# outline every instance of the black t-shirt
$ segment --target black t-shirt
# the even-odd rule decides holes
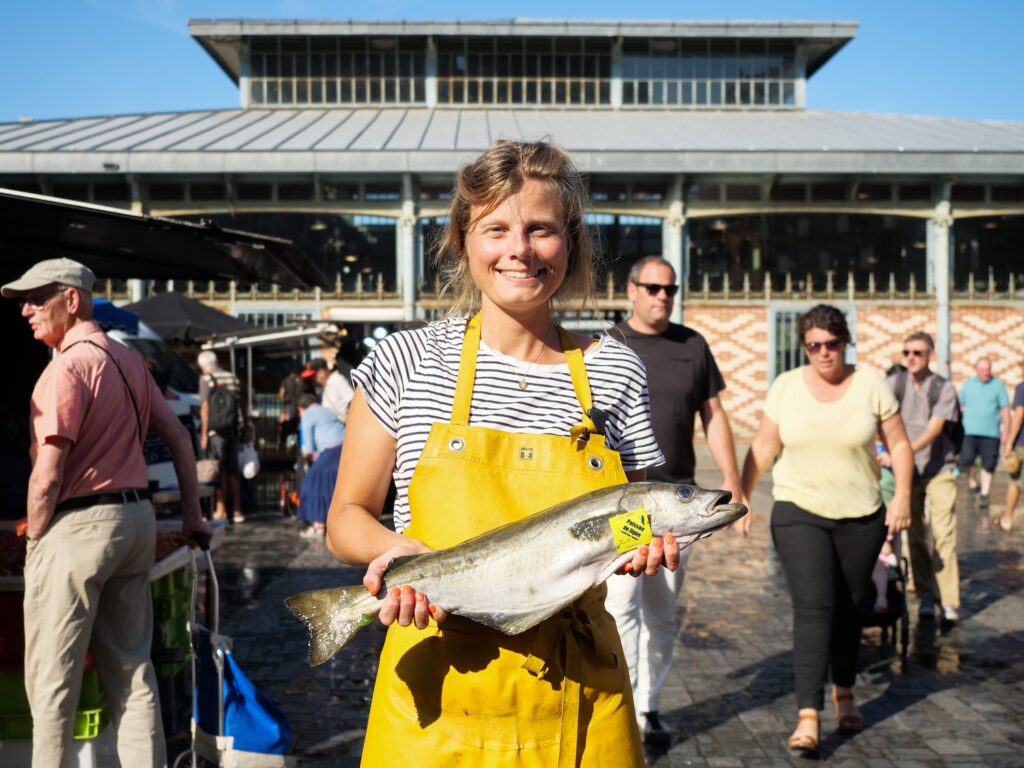
[[[658,444],[667,459],[664,465],[647,469],[647,479],[672,482],[692,482],[695,470],[695,456],[693,448],[695,417],[703,403],[725,389],[725,383],[706,341],[698,332],[681,325],[671,324],[663,334],[645,334],[637,332],[624,321],[610,330],[610,335],[624,343],[639,355],[647,370],[653,425]]]

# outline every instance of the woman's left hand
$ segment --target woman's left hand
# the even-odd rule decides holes
[[[897,494],[893,498],[886,511],[885,521],[888,528],[889,533],[895,535],[908,528],[909,528],[911,520],[911,512],[909,496]]]
[[[654,537],[648,545],[642,545],[635,551],[633,559],[623,566],[624,572],[637,576],[644,574],[652,576],[663,566],[674,573],[679,564],[680,556],[680,547],[671,533],[660,536]]]

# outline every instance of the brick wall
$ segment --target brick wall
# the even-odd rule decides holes
[[[974,306],[967,305],[953,308],[952,319],[952,370],[954,382],[958,385],[974,374],[974,364],[979,357],[986,356],[992,360],[993,374],[1003,380],[1011,390],[1024,376],[1021,366],[1024,361],[1024,306],[1011,308]]]
[[[769,348],[768,305],[735,304],[710,302],[694,302],[686,307],[685,322],[707,338],[727,384],[722,398],[738,442],[748,442],[756,430],[769,376]],[[994,374],[1006,383],[1010,391],[1024,376],[1020,366],[1024,358],[1024,307],[961,304],[952,309],[952,369],[954,382],[958,387],[974,373],[974,364],[978,357],[987,356],[992,360]],[[883,372],[901,359],[902,339],[920,329],[937,336],[934,307],[926,304],[907,305],[871,305],[858,307],[856,318],[856,348],[858,364]]]
[[[724,303],[686,307],[685,323],[706,337],[728,387],[721,397],[737,440],[749,440],[756,430],[760,414],[761,404],[767,391],[769,371],[768,349],[769,343],[768,312],[766,306],[737,306]]]

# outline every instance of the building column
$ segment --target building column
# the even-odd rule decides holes
[[[807,51],[805,45],[797,45],[795,53],[794,67],[795,71],[794,96],[794,104],[795,108],[802,109],[806,108],[807,60]]]
[[[425,65],[425,100],[427,108],[433,108],[437,106],[437,49],[435,39],[431,36],[428,37],[426,58]]]
[[[623,72],[622,63],[622,38],[617,38],[613,43],[611,57],[610,106],[614,109],[619,109],[622,105],[622,76]]]
[[[407,322],[416,319],[417,265],[417,241],[418,216],[413,175],[405,172],[402,176],[402,204],[400,216],[396,223],[396,272],[403,301],[403,317]]]
[[[130,208],[133,213],[148,215],[148,207],[145,192],[145,187],[141,179],[134,175],[129,175],[127,179],[131,194]],[[134,303],[144,300],[147,296],[150,281],[141,279],[129,279],[127,283],[129,295],[129,303]]]
[[[250,69],[250,47],[248,39],[243,37],[240,44],[240,70],[239,79],[240,107],[245,110],[251,106]]]
[[[684,180],[682,175],[677,175],[673,179],[668,192],[669,212],[662,225],[662,257],[671,264],[676,274],[677,281],[682,287],[679,299],[675,302],[671,321],[678,323],[682,322],[686,280],[688,267],[683,246],[685,222],[685,212],[683,196]]]
[[[951,232],[953,221],[947,190],[946,198],[939,201],[935,207],[933,216],[926,223],[926,258],[929,291],[934,293],[936,301],[935,305],[937,334],[936,343],[936,364],[937,372],[948,378],[951,371],[951,287],[952,243]]]

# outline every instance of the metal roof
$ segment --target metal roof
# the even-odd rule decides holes
[[[188,23],[191,35],[396,35],[400,36],[449,35],[556,35],[578,37],[588,36],[814,38],[852,37],[858,27],[858,22],[845,20],[692,20],[670,19],[606,19],[511,18],[488,20],[430,20],[426,21],[390,20],[226,19],[190,19]]]
[[[858,23],[853,21],[747,20],[604,20],[582,19],[518,19],[500,20],[444,21],[282,20],[240,19],[208,20],[188,20],[190,33],[236,84],[239,79],[241,64],[241,40],[261,36],[376,36],[393,37],[416,36],[570,37],[786,39],[802,42],[807,48],[807,76],[811,75],[819,69],[856,34]]]
[[[0,124],[0,173],[310,173],[447,173],[500,138],[549,138],[571,151],[582,169],[592,172],[723,173],[949,173],[999,175],[1024,175],[1024,123],[878,114],[812,111],[747,111],[365,108],[251,109],[115,116]]]

